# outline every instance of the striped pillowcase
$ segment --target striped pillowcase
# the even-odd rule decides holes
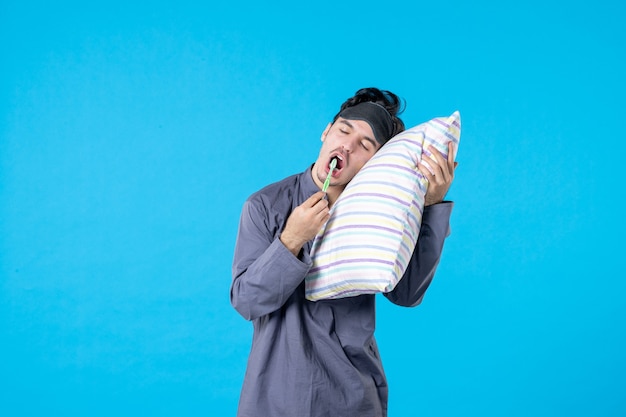
[[[422,149],[430,145],[447,157],[449,142],[460,143],[460,115],[458,111],[447,117],[436,118],[398,134],[382,147],[364,166],[347,186],[331,209],[330,219],[314,239],[311,252],[313,265],[305,279],[306,299],[313,301],[392,291],[402,277],[412,256],[419,234],[428,180],[417,170],[417,164],[422,158]]]

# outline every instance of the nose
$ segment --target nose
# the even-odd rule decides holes
[[[358,145],[358,138],[351,138],[345,142],[344,143],[342,146],[344,150],[348,153],[350,153],[356,148],[354,147]]]

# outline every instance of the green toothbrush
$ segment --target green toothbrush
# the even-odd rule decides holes
[[[337,164],[337,158],[333,158],[331,161],[330,166],[330,170],[325,181],[323,185],[322,192],[326,192],[331,180],[332,174]]]

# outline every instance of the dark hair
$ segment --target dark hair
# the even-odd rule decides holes
[[[405,101],[390,91],[379,89],[374,87],[364,88],[357,91],[354,96],[346,100],[342,105],[339,111],[333,118],[333,123],[336,121],[342,111],[347,108],[354,106],[363,102],[374,102],[379,104],[386,108],[392,118],[394,126],[392,137],[405,130],[404,122],[397,116],[404,111],[405,105]]]

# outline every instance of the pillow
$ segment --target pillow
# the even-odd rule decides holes
[[[402,277],[412,256],[419,234],[428,181],[416,167],[422,156],[422,150],[430,145],[447,157],[449,142],[460,143],[460,115],[458,111],[447,117],[436,118],[400,133],[388,141],[363,167],[346,187],[331,209],[330,218],[314,239],[311,252],[312,266],[305,279],[306,299],[313,301],[392,291]]]

